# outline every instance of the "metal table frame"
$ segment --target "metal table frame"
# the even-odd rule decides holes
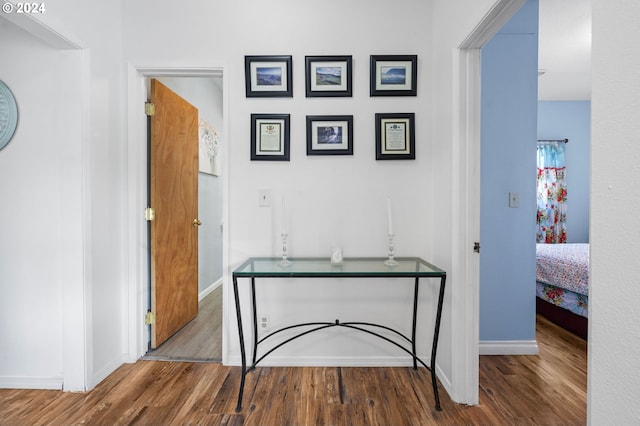
[[[403,258],[396,258],[400,263],[415,262],[415,271],[409,271],[403,268],[389,267],[380,268],[386,258],[346,258],[343,262],[375,262],[376,269],[351,271],[345,272],[341,267],[322,268],[318,270],[298,270],[289,266],[256,270],[254,266],[256,262],[271,262],[274,266],[281,258],[252,257],[248,259],[232,273],[242,366],[242,373],[236,409],[236,413],[241,411],[246,374],[255,369],[257,364],[272,352],[293,340],[313,332],[336,326],[358,330],[380,338],[398,347],[413,357],[413,368],[417,371],[417,363],[421,364],[430,372],[431,376],[436,409],[441,411],[435,368],[438,341],[446,279],[446,272],[417,257]],[[412,323],[412,330],[410,338],[391,328],[383,325],[364,322],[341,322],[337,319],[331,322],[314,322],[295,324],[278,329],[259,339],[258,334],[255,283],[256,278],[299,278],[297,277],[321,278],[415,278],[414,289]],[[416,338],[419,280],[421,278],[440,278],[440,283],[430,364],[426,365],[416,354]],[[238,286],[238,278],[251,278],[252,321],[253,333],[252,365],[247,369],[245,344]],[[257,358],[258,345],[267,339],[284,331],[294,329],[300,327],[309,328],[281,342]],[[411,349],[385,336],[364,327],[369,327],[387,330],[398,336],[405,344],[409,342]],[[315,262],[319,265],[330,265],[329,259],[321,258],[292,258],[290,262]]]

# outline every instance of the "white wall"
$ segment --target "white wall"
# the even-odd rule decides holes
[[[386,197],[392,197],[395,211],[398,255],[432,256],[429,225],[433,207],[429,189],[433,161],[431,131],[432,98],[430,81],[432,33],[429,25],[431,14],[429,2],[402,1],[393,7],[410,8],[411,13],[403,16],[403,26],[390,25],[385,2],[328,3],[310,13],[306,3],[287,1],[267,4],[245,1],[225,4],[201,3],[195,16],[189,13],[188,26],[182,31],[164,31],[164,22],[171,17],[182,23],[180,14],[170,2],[139,2],[125,5],[126,59],[135,65],[156,66],[164,65],[197,66],[227,64],[230,93],[228,152],[230,159],[230,252],[232,268],[248,256],[278,255],[282,196],[286,197],[291,256],[328,256],[332,244],[342,244],[346,256],[384,256],[386,240]],[[244,55],[251,54],[293,54],[293,79],[294,97],[290,99],[247,99],[244,95]],[[419,55],[418,97],[413,98],[369,98],[369,54],[414,53]],[[304,95],[304,55],[353,55],[353,98],[306,99]],[[312,114],[348,114],[354,116],[354,156],[306,157],[305,116]],[[416,112],[416,161],[375,161],[374,116],[375,112]],[[250,162],[250,113],[291,113],[291,162]],[[306,346],[323,362],[342,355],[340,340],[319,344],[323,337],[309,337]],[[401,315],[406,308],[405,301],[385,305],[380,297],[372,307],[390,321]],[[317,310],[319,315],[331,320],[340,308],[307,300],[298,302],[301,310]],[[268,307],[274,323],[300,319],[298,314],[285,314],[288,307],[281,303]],[[346,346],[357,359],[370,354],[369,343],[350,341]],[[258,207],[259,189],[270,189],[274,202],[270,208]],[[233,333],[229,343],[230,363],[239,364],[237,336]],[[278,353],[287,359],[294,357],[296,347]],[[335,290],[329,292],[333,304],[341,305]],[[396,357],[398,351],[382,351],[382,356]],[[225,16],[212,25],[209,16]],[[228,327],[235,328],[232,309]],[[371,291],[359,283],[361,294]],[[148,42],[148,33],[153,34],[154,44]],[[303,297],[291,289],[291,297]],[[352,314],[357,318],[363,311],[358,309]],[[432,321],[425,321],[425,327],[431,328]],[[231,306],[231,295],[228,291],[227,303]]]
[[[591,250],[589,307],[588,418],[590,424],[639,424],[640,410],[635,397],[640,393],[640,374],[637,363],[640,358],[640,324],[637,320],[638,314],[640,259],[640,197],[638,191],[640,176],[640,86],[640,57],[637,53],[640,46],[640,28],[637,24],[637,18],[640,14],[640,2],[592,0],[593,33],[592,58],[591,222],[590,233]]]
[[[82,86],[78,82],[82,67],[82,55],[71,42],[45,29],[23,15],[12,15],[13,25],[0,18],[1,48],[6,59],[1,76],[13,89],[17,97],[19,112],[18,128],[12,142],[0,154],[0,173],[5,183],[0,190],[5,207],[3,214],[0,249],[4,263],[0,269],[0,309],[7,317],[2,323],[9,327],[0,334],[1,359],[0,386],[7,387],[85,389],[86,378],[85,281],[83,235],[84,208],[82,170],[83,165],[82,134]],[[43,345],[51,349],[41,351]]]
[[[23,213],[22,220],[28,224],[16,238],[27,248],[43,250],[37,258],[32,252],[16,251],[14,245],[5,249],[12,252],[11,268],[1,270],[2,280],[15,269],[15,275],[7,284],[13,288],[29,289],[29,296],[43,294],[42,305],[59,305],[54,313],[26,298],[8,301],[19,315],[11,319],[12,324],[25,324],[17,327],[18,343],[7,349],[14,360],[7,374],[17,379],[23,386],[32,387],[30,376],[52,378],[68,390],[83,390],[92,387],[121,364],[125,358],[127,331],[123,316],[128,304],[124,291],[126,282],[123,220],[125,197],[124,119],[121,48],[121,11],[119,5],[105,2],[68,0],[58,2],[43,14],[23,19],[24,27],[61,49],[81,49],[59,51],[55,60],[47,61],[47,52],[35,66],[19,69],[29,50],[12,50],[10,59],[3,63],[3,72],[15,72],[15,86],[29,88],[29,95],[19,97],[23,111],[34,109],[33,114],[21,116],[20,126],[38,148],[9,160],[5,149],[2,156],[11,164],[0,172],[9,174],[7,181],[29,186],[5,200]],[[50,352],[24,347],[34,329],[40,331],[33,337],[42,349],[42,340],[60,339]],[[36,172],[27,179],[17,179],[23,171],[33,166]],[[36,328],[30,318],[37,311],[44,330]],[[41,166],[38,159],[47,157],[47,164]],[[48,167],[57,167],[57,173],[49,173]],[[39,114],[37,108],[48,108]]]
[[[62,265],[63,259],[61,222],[64,212],[62,203],[63,161],[59,152],[65,149],[65,140],[58,123],[62,120],[69,124],[63,112],[57,108],[57,100],[64,94],[58,89],[60,72],[64,67],[64,57],[56,50],[4,19],[0,19],[0,56],[16,60],[3,61],[0,79],[11,88],[18,105],[19,124],[12,140],[0,153],[0,198],[3,204],[0,213],[0,387],[23,387],[29,384],[46,388],[61,388],[63,379],[62,324]],[[43,357],[41,348],[46,348],[49,356]]]

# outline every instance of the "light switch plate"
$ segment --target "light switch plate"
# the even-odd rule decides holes
[[[509,192],[509,207],[511,208],[515,208],[519,207],[519,193],[517,192]]]
[[[270,206],[271,198],[271,191],[267,189],[262,189],[260,190],[259,191],[259,206],[262,207],[266,207]]]

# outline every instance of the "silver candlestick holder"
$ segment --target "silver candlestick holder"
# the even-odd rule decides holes
[[[387,266],[395,266],[399,265],[399,262],[394,259],[394,234],[388,234],[388,259],[383,263]]]
[[[291,265],[291,261],[288,260],[287,255],[287,240],[288,234],[284,233],[285,234],[281,234],[282,240],[282,259],[279,263],[280,266],[286,267]]]

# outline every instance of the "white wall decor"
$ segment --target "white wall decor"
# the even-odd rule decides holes
[[[220,176],[221,169],[220,152],[220,140],[218,131],[210,124],[204,120],[200,120],[199,125],[199,171],[205,173]]]

